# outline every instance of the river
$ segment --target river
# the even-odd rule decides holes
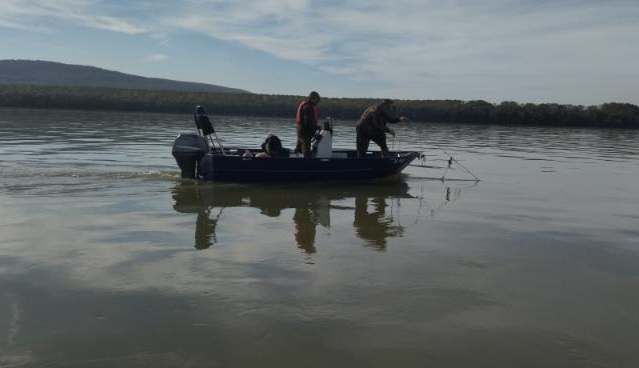
[[[398,124],[391,149],[425,151],[427,160],[408,167],[398,179],[344,184],[208,184],[182,180],[170,150],[177,132],[194,131],[191,115],[0,109],[0,367],[255,367],[635,367],[639,365],[639,149],[639,131],[414,123]],[[217,132],[227,146],[258,146],[270,132],[279,135],[286,148],[294,145],[294,125],[289,119],[212,116]],[[336,121],[334,147],[354,148],[353,121]],[[450,156],[482,180],[478,182],[458,166],[446,168]]]

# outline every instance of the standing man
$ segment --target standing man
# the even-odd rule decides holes
[[[300,102],[296,111],[297,135],[297,144],[295,149],[295,153],[302,153],[306,159],[312,157],[311,139],[315,135],[316,131],[321,129],[318,124],[318,120],[319,114],[317,105],[320,103],[320,96],[316,91],[312,91],[306,99]]]
[[[371,106],[365,110],[357,124],[356,129],[357,136],[356,140],[357,152],[357,157],[361,158],[365,157],[371,140],[381,147],[382,156],[387,156],[389,153],[386,141],[386,133],[390,133],[394,136],[396,132],[385,125],[388,123],[397,123],[401,121],[409,121],[405,116],[397,117],[392,114],[394,106],[393,101],[389,99],[385,99],[384,101],[375,105]]]

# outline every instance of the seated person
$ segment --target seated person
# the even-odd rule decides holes
[[[273,135],[269,135],[266,139],[262,145],[263,152],[257,153],[254,157],[288,157],[290,153],[290,150],[283,148],[281,141],[277,136]]]

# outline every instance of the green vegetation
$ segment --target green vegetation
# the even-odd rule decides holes
[[[200,104],[211,114],[266,116],[293,118],[294,110],[302,96],[168,91],[79,87],[51,87],[28,85],[0,86],[0,106],[9,107],[100,110],[141,111],[181,113],[191,113],[195,105]],[[494,104],[483,101],[435,100],[397,100],[398,112],[416,121],[488,124],[566,126],[625,128],[639,128],[639,107],[628,103],[607,103],[597,106],[582,106],[551,104],[521,104],[514,102],[505,102]],[[346,120],[356,120],[366,107],[379,101],[378,99],[324,98],[320,106],[321,115]]]

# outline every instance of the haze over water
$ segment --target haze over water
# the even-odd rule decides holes
[[[0,120],[0,367],[97,367],[130,366],[251,367],[255,366],[350,367],[636,367],[639,363],[639,190],[638,131],[411,123],[397,125],[394,149],[426,151],[426,167],[409,166],[400,178],[363,183],[334,184],[207,184],[181,180],[170,150],[177,132],[194,131],[191,115],[1,109]],[[286,148],[294,146],[294,123],[280,119],[213,116],[217,132],[227,145],[255,147],[271,132],[281,137]],[[336,121],[334,147],[354,148],[354,121]],[[445,168],[450,154],[480,178],[480,182],[432,179],[473,179],[461,170]]]

